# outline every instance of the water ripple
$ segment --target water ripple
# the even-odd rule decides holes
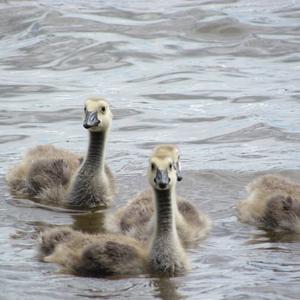
[[[290,300],[299,298],[299,235],[266,232],[237,222],[234,208],[236,201],[245,197],[245,186],[256,176],[275,171],[299,181],[300,154],[299,87],[300,32],[299,27],[300,6],[297,0],[262,1],[242,0],[229,0],[117,1],[28,0],[24,1],[3,1],[0,5],[0,153],[0,189],[1,193],[0,214],[0,286],[3,296],[10,299],[69,299],[95,298],[134,299],[279,299]],[[36,241],[39,231],[48,227],[69,225],[76,229],[94,232],[103,231],[103,212],[87,213],[62,210],[40,205],[29,200],[11,198],[3,178],[9,168],[16,163],[27,149],[37,144],[49,143],[83,154],[87,146],[87,135],[82,126],[82,105],[85,98],[92,93],[107,97],[112,107],[114,118],[107,151],[107,160],[118,179],[119,193],[115,205],[122,205],[139,190],[147,186],[146,171],[149,154],[154,146],[163,142],[178,144],[181,150],[184,181],[178,184],[178,193],[186,197],[210,215],[214,222],[214,227],[208,239],[189,252],[192,270],[184,276],[169,279],[144,276],[129,278],[118,277],[107,279],[81,278],[59,273],[57,266],[39,262],[36,256]]]

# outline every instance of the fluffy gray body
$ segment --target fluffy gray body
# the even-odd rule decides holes
[[[85,159],[69,151],[57,148],[51,145],[46,145],[38,146],[27,153],[19,164],[8,172],[6,179],[11,191],[11,193],[19,197],[30,198],[43,203],[54,205],[71,206],[77,208],[93,208],[99,206],[108,206],[111,202],[115,193],[115,185],[113,176],[110,170],[105,163],[105,148],[107,141],[107,137],[112,117],[107,102],[98,97],[90,97],[85,104],[85,114],[84,127],[88,129],[89,135],[89,145],[87,154]]]
[[[149,239],[153,234],[155,227],[155,200],[156,196],[150,189],[140,193],[126,204],[115,212],[106,215],[104,224],[107,231],[115,233],[121,233],[135,238],[145,243],[149,242]],[[176,200],[174,212],[176,221],[176,228],[180,239],[184,246],[188,246],[193,245],[202,239],[206,237],[211,227],[211,221],[205,214],[200,211],[190,202],[176,195],[173,196]],[[172,163],[172,167],[176,170],[177,176],[177,182],[182,180],[181,172],[180,153],[176,145],[164,144],[154,148],[152,156],[158,158],[169,157]]]
[[[116,212],[112,213],[106,214],[105,219],[105,227],[108,232],[124,234],[135,238],[143,242],[147,242],[153,233],[155,226],[155,198],[151,190],[147,190],[139,194],[127,203],[124,207],[119,208]],[[180,239],[184,246],[186,247],[194,245],[202,239],[206,237],[211,228],[211,222],[207,215],[200,211],[190,202],[176,195],[176,202],[177,208],[175,214],[177,231]]]
[[[44,232],[41,237],[40,250],[40,254],[43,261],[48,262],[54,262],[62,265],[65,272],[77,275],[84,276],[102,277],[116,274],[121,275],[128,275],[142,273],[147,269],[147,253],[143,247],[135,240],[120,235],[98,234],[93,235],[84,233],[67,228],[53,229]]]
[[[257,178],[249,185],[247,189],[249,193],[248,197],[237,204],[237,213],[240,221],[246,223],[262,228],[278,231],[288,231],[298,233],[300,233],[300,185],[290,180],[277,175],[266,175]]]
[[[5,177],[10,188],[11,193],[19,197],[35,199],[43,203],[58,204],[63,201],[70,182],[71,177],[74,175],[79,167],[82,160],[80,156],[69,151],[57,148],[51,145],[41,145],[30,150],[24,157],[20,164],[11,169]]]
[[[65,270],[74,274],[86,276],[130,275],[150,272],[172,276],[180,274],[189,269],[189,263],[185,251],[178,235],[175,216],[177,208],[175,187],[177,179],[176,171],[172,166],[172,160],[168,155],[158,158],[154,156],[151,157],[151,166],[148,171],[148,179],[153,189],[154,214],[155,216],[154,229],[151,234],[151,238],[146,244],[140,241],[128,236],[117,234],[100,234],[96,235],[86,234],[69,229],[51,229],[43,233],[41,237],[40,252],[42,259],[47,262],[54,262],[62,265]]]

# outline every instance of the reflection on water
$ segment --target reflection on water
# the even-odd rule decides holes
[[[261,1],[239,0],[220,1],[216,0],[132,1],[55,1],[44,0],[43,1],[3,1],[0,5],[0,216],[0,290],[7,299],[66,299],[98,298],[121,299],[298,299],[300,291],[299,235],[267,232],[236,222],[234,203],[245,196],[245,185],[257,175],[275,171],[300,181],[300,168],[299,73],[299,2],[293,0]],[[184,179],[178,186],[179,193],[193,201],[200,208],[206,211],[214,221],[214,227],[208,239],[189,253],[193,270],[182,277],[169,279],[145,277],[105,279],[79,278],[59,273],[56,265],[40,263],[36,256],[36,239],[40,231],[50,226],[68,226],[88,232],[102,232],[105,211],[81,212],[44,206],[29,200],[15,199],[10,196],[4,182],[4,175],[28,148],[38,144],[50,143],[83,154],[87,146],[87,135],[81,124],[83,99],[92,94],[100,94],[108,98],[113,110],[114,118],[107,156],[110,166],[118,178],[119,192],[115,202],[118,207],[148,185],[144,177],[150,149],[160,142],[178,143],[182,151]]]
[[[105,231],[104,230],[103,224],[104,226],[104,212],[102,211],[98,211],[96,212],[89,212],[76,214],[72,214],[73,222],[73,226],[72,224],[73,229],[91,233],[97,233]]]
[[[157,278],[152,280],[151,282],[154,288],[154,293],[158,295],[155,296],[163,300],[178,300],[187,298],[185,297],[184,297],[178,292],[176,283],[175,283],[173,278],[165,278],[161,277],[163,278]]]
[[[300,236],[299,234],[284,232],[280,232],[264,231],[261,233],[257,233],[252,236],[252,239],[247,242],[247,243],[251,245],[251,244],[256,245],[254,244],[275,243],[287,243],[300,242]],[[272,249],[280,249],[280,245],[279,247],[272,245]]]

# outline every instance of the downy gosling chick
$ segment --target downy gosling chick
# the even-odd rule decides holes
[[[241,222],[250,224],[265,229],[276,231],[288,231],[298,233],[300,233],[300,185],[295,183],[288,179],[277,175],[265,175],[254,180],[247,188],[249,195],[246,200],[241,200],[237,205],[237,210],[238,218]]]
[[[154,273],[165,274],[172,276],[182,273],[189,269],[189,264],[187,256],[179,237],[176,225],[177,204],[176,201],[176,189],[177,175],[174,163],[173,158],[168,155],[160,156],[152,155],[150,159],[148,171],[148,179],[153,191],[154,213],[154,230],[152,231],[151,238],[147,246],[134,238],[118,234],[101,234],[93,235],[72,230],[73,229],[51,229],[42,233],[41,239],[40,250],[41,257],[44,261],[57,263],[62,265],[65,271],[82,276],[130,275],[144,273]]]
[[[142,241],[147,242],[155,227],[155,216],[154,212],[155,200],[155,195],[152,190],[147,190],[139,194],[127,203],[124,207],[119,208],[115,213],[106,214],[105,221],[105,227],[107,231],[114,233],[121,233],[135,238]],[[178,196],[174,195],[176,199],[176,206],[175,213],[176,225],[179,237],[185,247],[196,244],[198,241],[206,237],[211,227],[211,221],[205,214],[200,211],[190,202]],[[178,181],[182,181],[180,161],[180,154],[178,148],[173,145],[160,145],[154,149],[153,156],[156,157],[160,157],[169,156],[172,160],[172,167],[176,172]]]
[[[89,132],[89,144],[88,151],[84,160],[79,156],[69,151],[57,148],[51,145],[41,145],[30,150],[24,157],[20,164],[11,169],[7,174],[6,179],[11,191],[11,193],[19,197],[31,198],[44,203],[55,205],[71,206],[75,208],[92,208],[98,206],[108,206],[111,202],[115,192],[115,187],[113,175],[105,163],[105,148],[112,117],[108,103],[103,99],[99,97],[91,97],[86,100],[84,108],[84,121],[83,125]]]

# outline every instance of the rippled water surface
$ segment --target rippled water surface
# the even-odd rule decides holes
[[[300,181],[300,77],[300,2],[291,0],[161,1],[128,0],[120,1],[0,1],[0,180],[0,283],[1,299],[82,299],[86,298],[121,299],[300,299],[300,237],[293,235],[277,235],[239,224],[234,214],[235,202],[246,195],[244,187],[253,177],[266,172],[280,172]],[[119,189],[116,205],[120,205],[147,184],[144,176],[150,149],[157,143],[166,142],[179,144],[182,152],[184,182],[178,184],[179,194],[185,195],[210,215],[214,222],[214,227],[208,239],[189,253],[193,270],[184,276],[170,279],[146,277],[105,279],[82,278],[61,274],[57,265],[40,263],[36,257],[36,232],[45,226],[69,224],[78,229],[101,231],[103,212],[80,214],[42,207],[28,200],[17,200],[9,195],[4,179],[7,169],[20,160],[22,154],[29,148],[38,144],[49,143],[84,154],[87,142],[87,135],[81,124],[82,102],[89,94],[99,94],[107,97],[112,105],[114,120],[109,143],[107,159],[118,179]]]

